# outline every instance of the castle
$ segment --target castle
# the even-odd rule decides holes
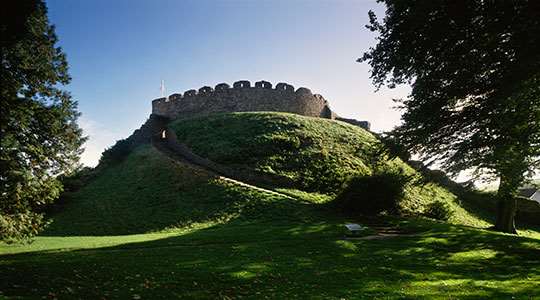
[[[189,90],[181,94],[173,94],[168,97],[159,98],[152,101],[152,114],[170,119],[188,118],[208,115],[214,113],[233,112],[266,111],[287,112],[307,116],[341,120],[369,130],[370,122],[342,118],[338,116],[330,109],[328,101],[318,94],[313,94],[309,89],[302,87],[295,90],[293,86],[285,83],[278,83],[273,89],[271,83],[266,81],[258,81],[253,88],[249,81],[236,81],[231,88],[227,83],[221,83],[212,88],[208,86],[203,87],[198,90]]]

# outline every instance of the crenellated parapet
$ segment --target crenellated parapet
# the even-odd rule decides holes
[[[225,83],[218,84],[214,87],[204,86],[197,90],[193,89],[186,91],[182,94],[176,93],[167,97],[152,100],[152,113],[156,115],[166,117],[170,119],[185,118],[208,115],[214,113],[252,111],[265,111],[288,112],[308,116],[335,119],[337,115],[330,109],[328,101],[318,94],[313,94],[309,89],[302,87],[295,90],[292,85],[285,83],[277,83],[274,88],[271,83],[266,81],[256,81],[253,87],[248,80],[236,81],[232,86]]]
[[[193,89],[185,91],[183,95],[179,93],[175,93],[166,98],[166,97],[156,99],[152,102],[161,102],[174,101],[181,100],[185,98],[190,98],[194,96],[201,95],[207,95],[211,94],[215,92],[221,92],[233,89],[238,90],[246,91],[246,88],[255,89],[271,89],[275,91],[282,92],[296,92],[293,86],[289,84],[285,83],[278,83],[274,89],[272,87],[272,83],[265,81],[259,81],[252,87],[250,82],[246,80],[242,80],[234,83],[232,87],[227,83],[223,83],[217,84],[214,88],[207,86],[202,87],[197,90]],[[296,90],[297,93],[305,93],[310,94],[311,92],[309,89],[302,87]],[[316,97],[322,98],[322,95],[315,94]]]

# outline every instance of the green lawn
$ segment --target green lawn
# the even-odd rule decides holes
[[[408,198],[421,200],[408,202],[410,210],[422,210],[422,204],[437,199],[450,204],[455,214],[449,224],[416,217],[385,217],[384,221],[409,234],[383,239],[344,239],[343,225],[348,222],[369,222],[373,220],[342,215],[331,205],[334,194],[300,185],[293,187],[276,186],[273,193],[236,184],[193,166],[172,160],[148,144],[138,148],[121,162],[104,169],[81,189],[67,197],[63,207],[53,215],[50,227],[30,244],[0,245],[0,299],[172,299],[179,298],[236,299],[240,298],[265,299],[401,299],[405,298],[422,299],[536,299],[540,298],[540,233],[532,227],[523,227],[519,237],[478,229],[489,226],[492,216],[438,185],[412,186],[406,190]],[[282,122],[291,128],[305,121],[309,126],[331,126],[337,135],[358,130],[347,125],[282,114],[232,114],[232,118],[267,119],[271,127]],[[309,168],[341,168],[341,164],[367,159],[347,150],[357,146],[352,145],[337,150],[337,141],[330,152],[348,157],[334,162],[322,161],[297,173],[311,176]],[[288,155],[282,147],[261,149],[258,157],[250,162],[260,166],[268,158]],[[311,143],[299,155],[309,157],[311,151],[323,151],[319,143]],[[260,148],[273,141],[258,138]],[[331,181],[336,171],[320,175]],[[357,142],[372,138],[364,131]],[[197,135],[201,138],[211,138],[201,129]],[[250,147],[242,142],[229,147]],[[275,165],[276,174],[284,172]]]
[[[218,298],[225,299],[246,298],[372,299],[421,298],[532,299],[540,297],[540,239],[510,236],[458,226],[414,220],[403,225],[418,231],[417,235],[377,240],[344,240],[339,223],[248,223],[235,222],[181,232],[158,235],[153,234],[110,237],[40,237],[30,247],[2,246],[1,251],[8,254],[0,256],[0,290],[6,296],[35,299],[43,296],[62,299],[79,298],[169,299],[174,298]],[[31,252],[14,254],[19,251]]]

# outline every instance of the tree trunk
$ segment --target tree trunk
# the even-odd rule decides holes
[[[517,188],[516,186],[506,180],[501,175],[500,183],[497,195],[498,200],[497,207],[497,217],[495,227],[496,230],[507,233],[517,234],[515,226],[515,217],[517,209],[517,199],[515,195],[514,195]]]
[[[517,209],[517,199],[512,195],[508,195],[505,197],[499,197],[498,202],[498,207],[497,218],[495,228],[496,230],[507,233],[517,234],[515,226],[515,216]]]

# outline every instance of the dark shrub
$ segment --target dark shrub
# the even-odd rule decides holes
[[[41,208],[39,211],[47,213],[53,213],[61,210],[69,200],[72,194],[87,184],[91,180],[96,177],[97,173],[96,169],[88,167],[82,167],[72,172],[64,174],[58,177],[58,178],[62,184],[62,191],[58,199],[53,203]]]
[[[104,166],[120,162],[129,154],[132,149],[132,143],[126,139],[122,139],[124,140],[119,140],[111,147],[107,149],[103,152],[99,162],[99,166]]]
[[[430,218],[445,221],[449,220],[453,213],[450,207],[447,203],[440,201],[436,201],[427,205],[424,215]]]
[[[96,170],[92,168],[88,167],[83,167],[73,172],[68,174],[64,174],[61,176],[59,178],[62,183],[64,192],[72,192],[76,191],[88,183],[92,179],[96,176]]]
[[[348,181],[343,189],[336,199],[336,204],[344,210],[349,213],[369,215],[374,215],[383,212],[394,214],[398,212],[399,202],[404,198],[404,187],[410,178],[399,173],[380,173],[369,176],[362,176],[354,177]]]
[[[517,205],[518,207],[516,215],[516,220],[521,223],[526,223],[536,225],[540,225],[540,203],[525,197],[519,196],[517,198]]]

